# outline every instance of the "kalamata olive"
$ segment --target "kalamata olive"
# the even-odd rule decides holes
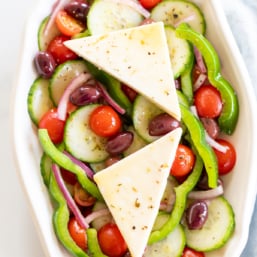
[[[43,51],[41,51],[37,53],[34,59],[35,68],[39,75],[47,79],[50,78],[54,71],[56,67],[56,63],[53,57],[50,53]]]
[[[214,139],[216,139],[218,137],[220,130],[218,125],[215,119],[209,118],[201,118],[202,123],[208,134],[208,135]]]
[[[176,120],[176,119],[165,113],[161,113],[153,118],[150,122],[149,125],[149,134],[152,136],[160,136],[165,134],[179,127],[180,126],[180,122]]]
[[[121,153],[127,149],[131,144],[133,140],[133,133],[132,133],[128,131],[124,131],[126,132],[121,132],[119,133],[114,137],[108,140],[107,144],[106,145],[106,151],[112,155],[117,155]]]
[[[201,229],[205,223],[207,219],[208,215],[208,206],[206,202],[204,201],[198,201],[194,202],[187,208],[186,213],[186,217],[187,225],[189,229]]]
[[[119,156],[111,156],[105,160],[105,164],[107,168],[108,167],[114,164],[115,163],[116,163],[121,160],[121,157]]]
[[[97,101],[101,96],[101,94],[99,90],[94,85],[88,84],[87,83],[79,87],[72,92],[70,96],[70,100],[74,105],[81,106],[97,102]]]
[[[64,9],[69,15],[78,20],[84,23],[86,23],[86,17],[89,10],[89,6],[86,2],[80,1],[73,1],[69,3],[64,7]]]

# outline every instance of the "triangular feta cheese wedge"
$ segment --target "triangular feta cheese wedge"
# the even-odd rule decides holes
[[[178,128],[136,152],[107,168],[95,174],[94,179],[98,186],[127,244],[132,257],[142,257],[152,228],[159,209],[161,199],[165,189],[171,166],[173,162],[178,144],[182,133],[182,129]]]
[[[63,44],[80,56],[124,83],[128,85],[138,92],[145,96],[166,112],[179,120],[181,117],[174,81],[165,32],[163,22],[158,22],[150,24],[127,29],[110,32],[102,35],[96,35],[67,41]]]

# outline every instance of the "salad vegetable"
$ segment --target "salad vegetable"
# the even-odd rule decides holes
[[[159,171],[169,170],[163,189],[160,185],[162,180],[156,179],[156,188],[161,189],[163,194],[158,206],[149,203],[148,209],[155,210],[155,221],[143,246],[145,257],[167,256],[172,257],[205,256],[205,252],[212,251],[224,246],[233,234],[235,223],[233,208],[224,196],[225,189],[222,182],[222,176],[232,171],[236,163],[236,150],[228,138],[235,130],[239,114],[239,108],[237,96],[231,84],[223,77],[219,57],[214,47],[204,34],[208,25],[205,20],[204,14],[196,4],[187,0],[95,0],[88,2],[84,0],[58,0],[54,5],[51,13],[43,19],[38,28],[38,51],[35,55],[34,61],[37,77],[32,84],[28,93],[27,104],[29,116],[37,131],[39,140],[43,150],[40,166],[42,180],[48,190],[53,202],[53,224],[56,235],[61,243],[73,256],[118,257],[128,256],[141,257],[131,251],[126,235],[122,234],[114,213],[115,206],[110,206],[103,189],[98,185],[99,174],[109,170],[126,160],[138,160],[134,167],[143,167],[139,159],[132,158],[171,133],[179,130],[182,135],[174,152],[174,163],[166,168],[167,163],[151,164],[155,156],[146,156],[144,161],[149,161],[149,168],[138,172],[151,173],[151,168],[158,167]],[[175,98],[179,103],[181,120],[162,109],[163,103],[157,106],[148,94],[144,94],[148,89],[146,75],[141,79],[145,84],[143,90],[128,84],[72,51],[65,42],[91,36],[108,35],[112,32],[146,26],[157,22],[161,22],[166,41],[168,61],[173,71]],[[127,191],[125,196],[120,193],[121,201],[126,201],[143,188],[135,187],[132,180],[131,192]],[[138,196],[133,202],[135,209],[139,209],[144,204]],[[137,229],[135,225],[131,225],[129,232],[135,238]],[[126,61],[122,56],[109,56],[110,60],[115,59]],[[142,66],[139,71],[143,74],[151,72]],[[124,178],[140,180],[141,175]],[[116,193],[118,194],[123,185],[119,182]],[[136,50],[132,61],[137,62]],[[160,157],[166,149],[159,149]],[[153,56],[157,53],[148,52],[147,56]],[[129,217],[122,217],[129,224]],[[111,47],[116,48],[115,41]],[[142,187],[148,188],[140,181]],[[108,178],[114,181],[118,178]],[[142,230],[150,229],[145,226]]]
[[[203,35],[198,33],[190,28],[186,24],[182,24],[177,28],[176,33],[178,36],[188,40],[196,46],[201,53],[203,57],[207,67],[208,74],[208,78],[211,84],[218,89],[221,95],[223,104],[222,108],[222,112],[218,119],[219,125],[222,131],[228,134],[232,134],[235,128],[237,121],[239,113],[239,109],[238,102],[236,95],[232,87],[227,80],[226,81],[220,72],[220,63],[218,55],[214,48],[211,44]]]

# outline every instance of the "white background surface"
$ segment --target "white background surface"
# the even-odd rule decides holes
[[[0,257],[43,257],[43,252],[33,223],[30,214],[29,207],[20,185],[18,176],[13,163],[11,142],[10,137],[10,110],[9,112],[12,86],[17,69],[19,55],[22,39],[22,34],[26,19],[36,4],[36,0],[28,0],[22,1],[14,0],[12,1],[2,1],[1,4],[0,26],[1,30],[0,53],[0,132],[0,207]],[[257,0],[223,0],[224,7],[231,27],[236,38],[239,47],[244,57],[252,79],[256,85],[257,75],[257,51],[254,51],[257,42],[256,38],[257,32],[253,32],[252,27],[253,23],[257,25],[255,18],[257,15]],[[249,242],[245,251],[241,257],[257,257],[257,247],[255,246],[257,235],[257,210],[255,215],[254,215],[250,233]]]

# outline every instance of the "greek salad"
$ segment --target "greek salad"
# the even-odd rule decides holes
[[[223,176],[233,171],[236,161],[236,150],[229,139],[236,127],[239,114],[238,99],[232,85],[222,76],[220,60],[215,48],[205,35],[207,24],[203,11],[195,3],[185,0],[58,0],[53,3],[51,13],[39,23],[37,39],[38,49],[33,61],[37,75],[28,92],[27,103],[28,114],[36,129],[43,152],[39,169],[53,207],[53,227],[59,241],[72,256],[147,257],[163,256],[172,257],[202,256],[224,246],[232,236],[236,225],[233,208],[224,195]],[[162,82],[169,86],[162,88]]]

